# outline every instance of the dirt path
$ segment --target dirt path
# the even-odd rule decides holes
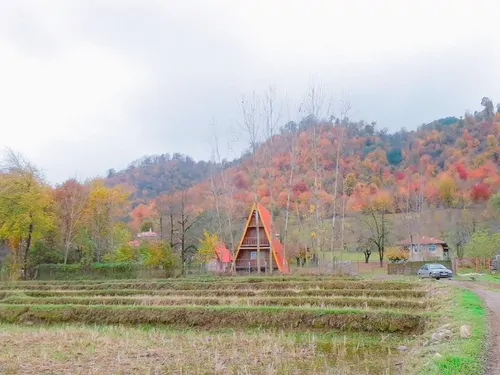
[[[487,289],[487,284],[468,282],[459,282],[458,284],[478,294],[484,301],[487,306],[490,313],[491,344],[488,358],[486,375],[500,375],[500,291],[489,290]]]

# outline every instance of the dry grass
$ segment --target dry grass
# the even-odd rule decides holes
[[[332,297],[336,296],[341,297],[392,297],[400,299],[417,298],[425,298],[428,294],[428,290],[416,290],[412,289],[402,290],[378,290],[356,289],[297,289],[290,289],[274,290],[270,289],[254,290],[221,290],[217,289],[209,290],[155,290],[133,289],[68,290],[60,290],[56,289],[52,290],[0,290],[0,298],[5,298],[14,295],[24,295],[34,297],[81,296],[131,296],[138,295],[165,296],[218,297],[250,297],[254,296],[283,297]]]
[[[30,285],[34,284],[41,285],[70,284],[102,284],[136,282],[139,281],[143,282],[162,283],[194,282],[201,283],[206,282],[211,283],[215,282],[220,283],[256,283],[279,282],[292,282],[331,281],[356,281],[363,280],[358,277],[352,276],[337,276],[331,275],[315,276],[312,280],[311,276],[303,276],[294,274],[286,275],[277,275],[267,276],[218,276],[202,276],[181,278],[157,279],[150,278],[146,279],[84,279],[62,280],[47,280],[25,281],[22,280],[9,282],[5,282],[5,284],[14,285]]]
[[[269,290],[295,289],[306,290],[327,290],[346,289],[369,290],[400,290],[417,289],[421,286],[415,283],[400,281],[353,281],[355,280],[319,281],[311,280],[309,281],[271,281],[258,283],[254,282],[239,283],[221,282],[162,282],[140,281],[117,282],[103,283],[56,283],[42,284],[34,283],[16,284],[6,283],[0,284],[0,288],[4,290],[86,290],[125,289],[156,290]]]
[[[125,306],[91,305],[10,305],[2,304],[0,308],[0,322],[29,324],[38,323],[46,324],[63,323],[110,324],[153,324],[181,328],[221,329],[226,328],[260,328],[302,331],[328,332],[334,329],[347,331],[370,332],[374,331],[387,332],[406,332],[417,333],[422,332],[429,317],[425,315],[380,310],[330,309],[291,307],[195,306]]]
[[[0,322],[9,323],[0,326],[0,373],[5,374],[332,374],[400,374],[404,356],[395,349],[400,345],[410,345],[425,330],[434,313],[424,311],[433,298],[430,284],[403,281],[342,279],[329,277],[320,278],[286,277],[162,280],[39,282],[0,283]]]
[[[396,373],[395,363],[402,361],[400,355],[394,348],[406,339],[384,340],[377,336],[344,336],[290,335],[282,334],[270,335],[266,332],[230,332],[206,333],[154,330],[146,331],[132,328],[116,327],[79,327],[75,326],[46,328],[3,325],[0,329],[0,370],[2,374],[142,374],[260,374],[264,375],[279,374],[350,374],[354,375],[391,374]]]
[[[184,306],[188,305],[209,306],[295,306],[309,307],[381,309],[425,310],[429,305],[427,300],[392,299],[376,298],[342,297],[223,297],[197,297],[175,296],[165,297],[148,295],[132,297],[101,296],[85,297],[70,297],[66,296],[37,298],[14,295],[1,300],[1,304],[27,304],[34,305],[57,304],[96,305],[128,305],[151,306]]]

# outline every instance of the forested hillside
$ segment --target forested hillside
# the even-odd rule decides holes
[[[119,172],[110,170],[106,179],[89,181],[86,185],[72,179],[54,188],[47,185],[35,166],[14,153],[8,153],[0,179],[0,240],[12,250],[9,259],[20,267],[29,267],[41,263],[101,262],[105,260],[132,259],[138,255],[126,247],[138,230],[151,228],[160,233],[160,238],[180,255],[182,264],[194,261],[204,230],[217,234],[233,251],[239,239],[241,226],[252,203],[256,200],[270,208],[275,224],[273,231],[281,237],[290,258],[307,246],[314,250],[375,249],[382,250],[395,240],[414,234],[445,236],[458,248],[466,245],[477,230],[492,228],[490,224],[500,217],[500,162],[500,113],[488,98],[482,98],[482,111],[462,116],[439,119],[415,130],[390,133],[376,124],[350,121],[347,109],[339,117],[322,115],[312,109],[299,122],[284,121],[280,128],[271,102],[242,102],[243,114],[242,131],[248,140],[248,151],[239,159],[229,162],[216,157],[208,162],[196,162],[187,156],[177,154],[145,157]],[[396,214],[414,218],[403,221]],[[211,154],[218,155],[216,141]],[[384,232],[376,232],[381,222]],[[431,215],[440,211],[440,219]]]
[[[284,208],[292,170],[292,198],[306,210],[313,192],[322,196],[323,203],[331,205],[335,189],[335,173],[337,169],[337,152],[339,156],[338,168],[340,175],[337,188],[347,194],[358,193],[363,184],[373,184],[379,187],[395,187],[397,195],[408,194],[404,191],[421,185],[428,202],[437,205],[449,204],[460,205],[469,200],[476,201],[487,200],[493,190],[498,189],[497,172],[499,153],[498,127],[500,121],[497,114],[488,108],[481,112],[458,117],[449,117],[424,125],[413,131],[401,130],[391,134],[385,129],[377,129],[376,123],[352,122],[347,119],[343,123],[322,121],[310,115],[298,123],[290,122],[279,129],[279,133],[264,142],[255,152],[255,159],[249,153],[243,158],[224,164],[225,183],[231,186],[232,194],[245,203],[253,200],[253,173],[254,164],[260,172],[256,180],[256,190],[262,202]],[[187,190],[192,187],[190,200],[206,209],[210,203],[203,197],[196,203],[196,196],[211,191],[211,175],[218,172],[217,183],[221,183],[221,165],[214,162],[196,162],[187,156],[175,154],[171,157],[166,155],[145,157],[119,172],[110,171],[106,181],[111,187],[122,183],[134,188],[134,198],[142,202],[176,191]],[[450,180],[456,185],[456,193],[453,197],[453,202],[443,202],[438,195],[439,185]]]
[[[401,130],[392,134],[378,127],[376,123],[353,122],[348,117],[324,119],[310,115],[297,122],[288,122],[258,145],[249,138],[250,150],[240,162],[226,168],[214,163],[209,177],[203,182],[136,207],[131,214],[136,223],[166,214],[169,210],[165,202],[174,201],[182,194],[189,209],[198,212],[212,213],[211,227],[234,247],[238,231],[233,225],[243,220],[249,207],[255,199],[272,209],[276,224],[276,230],[283,237],[295,236],[293,243],[318,248],[343,248],[348,245],[348,230],[339,224],[343,218],[368,212],[407,213],[415,212],[421,215],[424,210],[436,211],[459,209],[471,210],[485,223],[485,215],[491,218],[489,199],[500,190],[499,160],[500,115],[489,98],[482,98],[483,110],[462,116],[439,119],[412,131]],[[408,224],[404,231],[394,231],[400,239],[413,230],[437,236],[448,236],[450,231],[470,230],[450,227],[452,222],[458,225],[460,218],[450,219],[450,226],[441,226],[440,230],[429,221],[424,229],[421,223]],[[356,233],[356,242],[363,242],[371,235],[358,226],[349,230]],[[257,128],[258,124],[249,122],[248,134],[252,135],[251,125]],[[390,236],[383,236],[387,242]]]
[[[113,169],[109,169],[105,184],[112,187],[123,184],[133,188],[134,198],[139,201],[148,200],[155,198],[159,195],[172,192],[176,189],[185,189],[205,180],[209,177],[209,171],[212,163],[203,161],[197,162],[188,156],[174,153],[171,157],[169,153],[156,156],[146,156],[138,160],[133,162],[124,170],[117,172]]]

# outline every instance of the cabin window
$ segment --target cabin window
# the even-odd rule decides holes
[[[252,260],[256,260],[257,258],[257,253],[256,251],[252,251],[250,254],[250,259]]]
[[[429,253],[435,253],[437,249],[436,246],[437,245],[429,245],[428,248]]]

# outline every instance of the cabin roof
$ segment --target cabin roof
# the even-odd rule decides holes
[[[414,236],[412,240],[413,245],[414,244],[426,245],[439,244],[446,244],[446,241],[443,240],[438,238],[427,236]],[[397,243],[397,245],[404,246],[410,246],[411,244],[410,240],[408,238]]]
[[[225,245],[221,243],[216,246],[216,251],[217,257],[221,263],[229,263],[233,261],[233,258],[231,252]]]

